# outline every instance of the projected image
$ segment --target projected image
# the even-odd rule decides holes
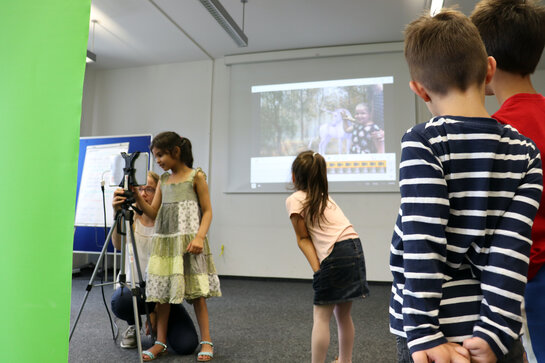
[[[346,181],[395,180],[395,153],[387,153],[385,149],[385,139],[387,135],[384,119],[384,87],[393,83],[393,77],[374,77],[368,78],[255,86],[251,88],[254,95],[254,119],[259,141],[255,146],[251,164],[251,183],[256,187],[261,183],[280,183],[289,181],[291,161],[298,152],[308,149],[316,150],[327,158],[329,181]]]

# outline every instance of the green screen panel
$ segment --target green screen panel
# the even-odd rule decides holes
[[[3,162],[0,168],[4,201],[0,214],[1,237],[0,274],[2,293],[0,309],[3,313],[0,336],[5,345],[0,360],[4,362],[66,362],[68,358],[73,229],[81,105],[89,24],[90,0],[19,0],[2,2],[0,9],[0,42],[2,49],[0,60],[0,120],[2,139],[0,147]]]

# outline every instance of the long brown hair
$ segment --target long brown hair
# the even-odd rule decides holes
[[[325,158],[321,155],[310,150],[299,153],[292,164],[292,172],[294,185],[295,189],[303,191],[307,194],[303,209],[306,213],[308,222],[312,225],[317,224],[320,226],[320,222],[324,219],[324,212],[328,202],[328,185]]]
[[[180,155],[179,159],[188,167],[191,168],[193,167],[193,163],[192,146],[190,140],[187,138],[179,136],[176,132],[169,131],[160,133],[154,137],[150,146],[150,150],[156,148],[163,151],[169,153],[167,154],[173,155],[174,148],[177,146],[180,148]]]

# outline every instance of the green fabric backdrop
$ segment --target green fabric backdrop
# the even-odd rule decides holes
[[[0,2],[0,125],[1,129],[0,154],[1,165],[0,246],[0,322],[1,362],[67,362],[68,356],[73,230],[76,188],[77,162],[86,48],[89,28],[90,0],[18,0]]]

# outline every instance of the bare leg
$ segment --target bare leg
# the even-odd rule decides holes
[[[203,297],[196,299],[192,301],[197,319],[199,327],[201,337],[201,341],[205,341],[212,342],[210,334],[209,321],[209,316],[206,301],[207,300]],[[203,344],[201,347],[201,352],[208,352],[213,353],[213,347],[207,344]],[[201,356],[198,361],[207,361],[213,359],[207,356]]]
[[[314,305],[313,316],[314,323],[313,323],[311,348],[312,354],[312,363],[323,363],[325,360],[330,340],[330,332],[329,325],[334,306],[335,305]]]
[[[146,335],[151,335],[153,330],[153,332],[157,337],[157,304],[156,304],[153,311],[150,312],[149,315],[150,318],[149,321],[146,321]]]
[[[167,343],[167,334],[168,322],[170,311],[170,303],[164,303],[160,304],[156,304],[157,323],[157,340],[165,344]],[[148,351],[152,353],[156,356],[163,351],[164,347],[158,344],[154,344]],[[150,360],[147,355],[143,355],[144,362]]]
[[[339,354],[338,363],[351,363],[355,332],[353,321],[351,317],[351,310],[352,302],[346,302],[344,303],[336,304],[335,307],[334,312],[338,328],[339,350]]]

